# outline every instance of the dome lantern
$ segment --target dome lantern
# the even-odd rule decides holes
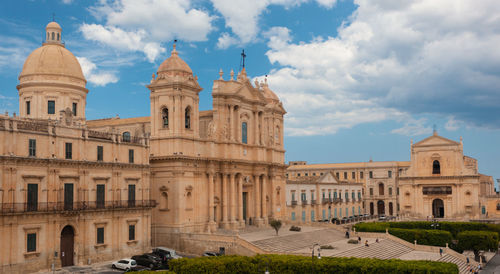
[[[59,45],[63,46],[65,45],[61,42],[62,40],[62,29],[58,23],[54,21],[51,21],[46,27],[46,36],[45,43],[55,44],[59,44]]]

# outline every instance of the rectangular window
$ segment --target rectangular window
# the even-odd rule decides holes
[[[301,201],[306,201],[306,193],[301,193]]]
[[[308,173],[305,173],[305,176],[308,176]]]
[[[291,216],[292,221],[295,221],[296,220],[296,216],[294,211],[293,213],[292,211]]]
[[[336,178],[339,179],[340,179],[339,176],[339,172],[336,172]]]
[[[74,194],[74,185],[71,183],[65,183],[64,186],[64,209],[67,210],[73,210]]]
[[[34,157],[36,157],[36,139],[29,139],[29,156]]]
[[[55,114],[55,101],[51,100],[49,100],[48,103],[48,114]]]
[[[291,193],[292,199],[292,201],[295,201],[295,192],[293,192]]]
[[[72,159],[72,143],[65,143],[65,158],[68,159]]]
[[[73,116],[76,116],[77,114],[77,103],[73,103],[72,106],[72,110]]]
[[[364,175],[362,171],[360,173],[360,179],[363,179],[363,175]]]
[[[26,101],[26,114],[29,115],[30,115],[31,110],[30,106],[30,104],[31,106],[30,101]]]
[[[103,146],[97,146],[97,161],[103,161]]]
[[[129,149],[129,163],[134,163],[134,151],[133,149]]]
[[[344,179],[347,179],[347,172],[344,172]]]
[[[389,170],[388,173],[388,177],[391,178],[392,178],[392,171]]]
[[[30,233],[28,234],[27,235],[27,252],[36,252],[36,233]]]
[[[129,241],[131,241],[135,240],[135,225],[129,225]]]
[[[370,192],[369,190],[370,193],[370,196],[373,196],[373,188],[370,188]]]
[[[369,177],[370,179],[373,178],[373,172],[371,171],[369,171]]]
[[[357,173],[353,172],[352,173],[352,179],[355,179],[356,176],[354,175]]]
[[[104,244],[104,227],[98,227],[96,232],[97,234],[97,239],[96,243],[99,244]]]
[[[105,204],[105,185],[103,184],[98,184],[96,190],[96,202],[97,208],[104,208]]]
[[[297,177],[300,177],[302,175],[299,173],[297,173]]]
[[[135,186],[134,184],[130,184],[129,186],[128,184],[128,203],[129,207],[131,207],[135,206]]]
[[[28,184],[27,197],[27,207],[28,211],[37,211],[38,195],[38,184]]]
[[[389,195],[392,195],[392,187],[389,187],[388,189]]]

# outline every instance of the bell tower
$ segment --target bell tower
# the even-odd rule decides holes
[[[174,44],[171,56],[164,61],[159,67],[157,73],[153,74],[150,85],[146,86],[150,89],[151,113],[151,142],[152,154],[159,156],[182,151],[176,151],[176,145],[186,145],[184,141],[179,140],[193,140],[199,138],[199,93],[202,89],[199,85],[190,67],[178,55],[176,48],[176,44]],[[181,152],[184,154],[189,153],[190,149]],[[168,140],[180,139],[175,142],[168,142]],[[156,149],[155,144],[159,146]]]

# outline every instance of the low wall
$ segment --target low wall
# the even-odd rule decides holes
[[[159,233],[156,245],[168,247],[189,255],[201,255],[206,251],[218,251],[220,247],[224,247],[226,254],[230,255],[234,254],[241,255],[250,256],[267,253],[263,250],[252,244],[240,238],[236,235],[226,235],[202,233]]]

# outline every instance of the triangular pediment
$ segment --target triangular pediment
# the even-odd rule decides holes
[[[331,172],[328,172],[326,173],[318,179],[318,182],[321,183],[338,183],[338,181],[335,175]]]
[[[249,81],[245,81],[241,86],[241,87],[236,93],[236,95],[240,96],[248,100],[257,101],[265,101],[265,98],[263,94],[259,90],[254,88],[250,83]]]
[[[433,135],[421,141],[416,143],[413,145],[414,147],[433,146],[440,146],[438,145],[447,146],[455,146],[460,145],[458,142],[448,139],[438,135]]]

